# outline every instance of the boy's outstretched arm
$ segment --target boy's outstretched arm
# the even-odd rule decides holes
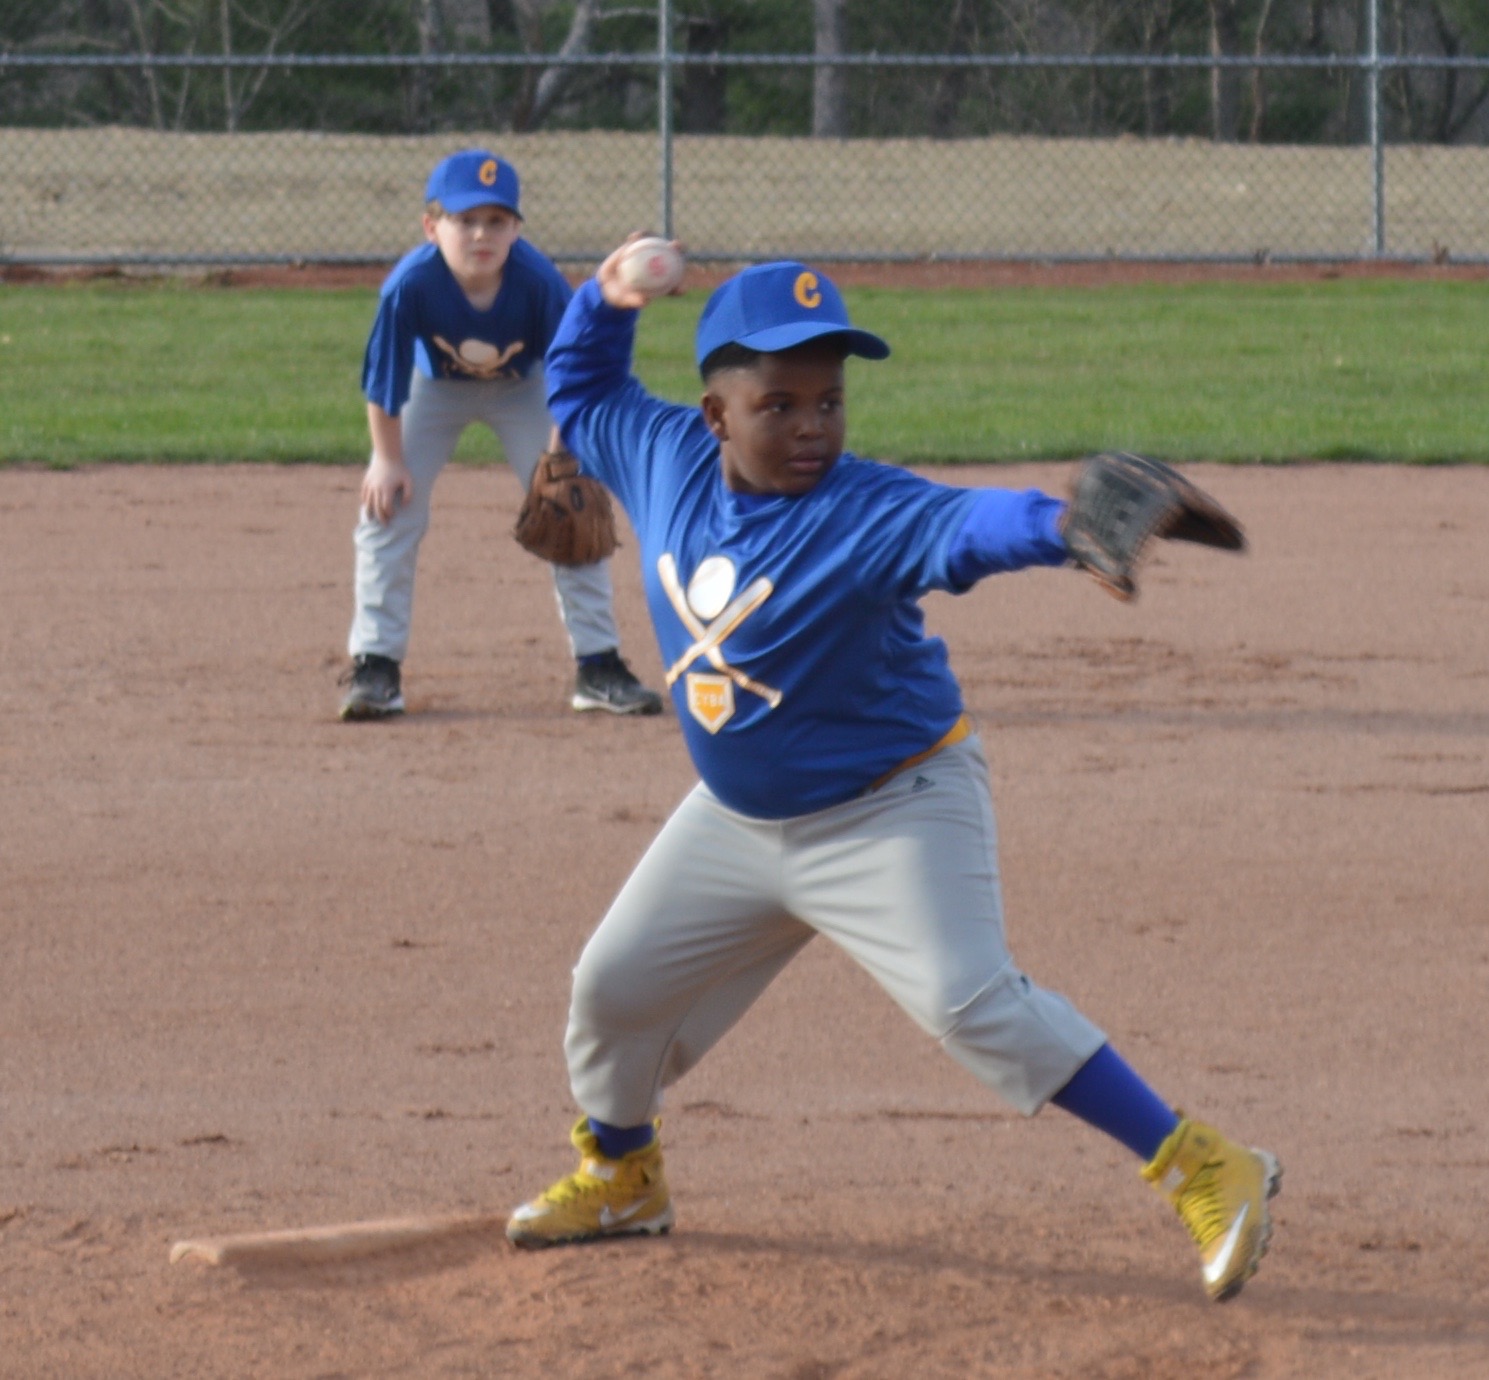
[[[965,590],[985,576],[1039,565],[1054,566],[1066,564],[1069,553],[1060,527],[1066,504],[1037,490],[1016,491],[994,488],[979,490],[948,552],[947,569],[953,590]]]

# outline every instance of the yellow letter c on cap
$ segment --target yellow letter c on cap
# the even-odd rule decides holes
[[[485,186],[493,186],[497,179],[498,163],[496,159],[487,159],[481,166],[478,172],[478,180]]]
[[[818,290],[818,279],[816,275],[810,272],[803,272],[796,280],[794,287],[794,295],[799,304],[807,308],[814,308],[821,304],[821,294]]]

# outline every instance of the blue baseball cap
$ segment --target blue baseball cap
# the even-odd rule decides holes
[[[502,207],[521,217],[519,206],[520,186],[517,172],[509,162],[486,150],[473,149],[458,152],[443,159],[430,174],[426,187],[425,200],[438,202],[447,213],[456,214],[481,205],[494,205]]]
[[[851,325],[846,306],[836,286],[824,275],[798,262],[783,261],[752,266],[722,283],[710,297],[699,320],[696,337],[696,359],[699,366],[719,347],[733,342],[761,352],[778,352],[828,334],[842,339],[850,353],[874,360],[888,357],[891,348],[880,337]]]

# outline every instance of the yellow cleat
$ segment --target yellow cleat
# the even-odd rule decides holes
[[[1281,1168],[1273,1154],[1233,1143],[1210,1126],[1184,1119],[1165,1141],[1141,1175],[1173,1204],[1201,1252],[1203,1280],[1210,1297],[1218,1303],[1232,1299],[1255,1272],[1268,1247],[1272,1226],[1268,1201],[1280,1190]]]
[[[616,1160],[604,1156],[586,1118],[581,1117],[571,1132],[571,1141],[581,1154],[580,1168],[513,1213],[506,1227],[507,1238],[517,1246],[532,1249],[617,1236],[667,1233],[674,1219],[664,1172],[659,1139]]]

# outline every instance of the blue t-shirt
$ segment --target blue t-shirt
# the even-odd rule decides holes
[[[395,416],[408,399],[413,368],[430,378],[469,380],[526,377],[535,363],[541,361],[572,294],[565,278],[548,258],[522,238],[513,242],[496,299],[486,311],[475,308],[457,281],[434,243],[426,243],[405,254],[384,282],[364,358],[362,382],[365,397]]]
[[[790,818],[841,803],[947,734],[964,710],[943,640],[926,635],[918,598],[933,589],[960,591],[989,571],[1063,562],[1067,553],[1055,527],[1061,504],[1043,494],[955,488],[845,453],[813,488],[800,496],[745,495],[730,491],[722,477],[719,446],[697,408],[659,401],[629,374],[636,313],[611,308],[592,280],[578,289],[545,363],[551,413],[583,467],[617,495],[637,532],[647,599],[676,708],[694,764],[709,787],[728,807],[755,818]]]

